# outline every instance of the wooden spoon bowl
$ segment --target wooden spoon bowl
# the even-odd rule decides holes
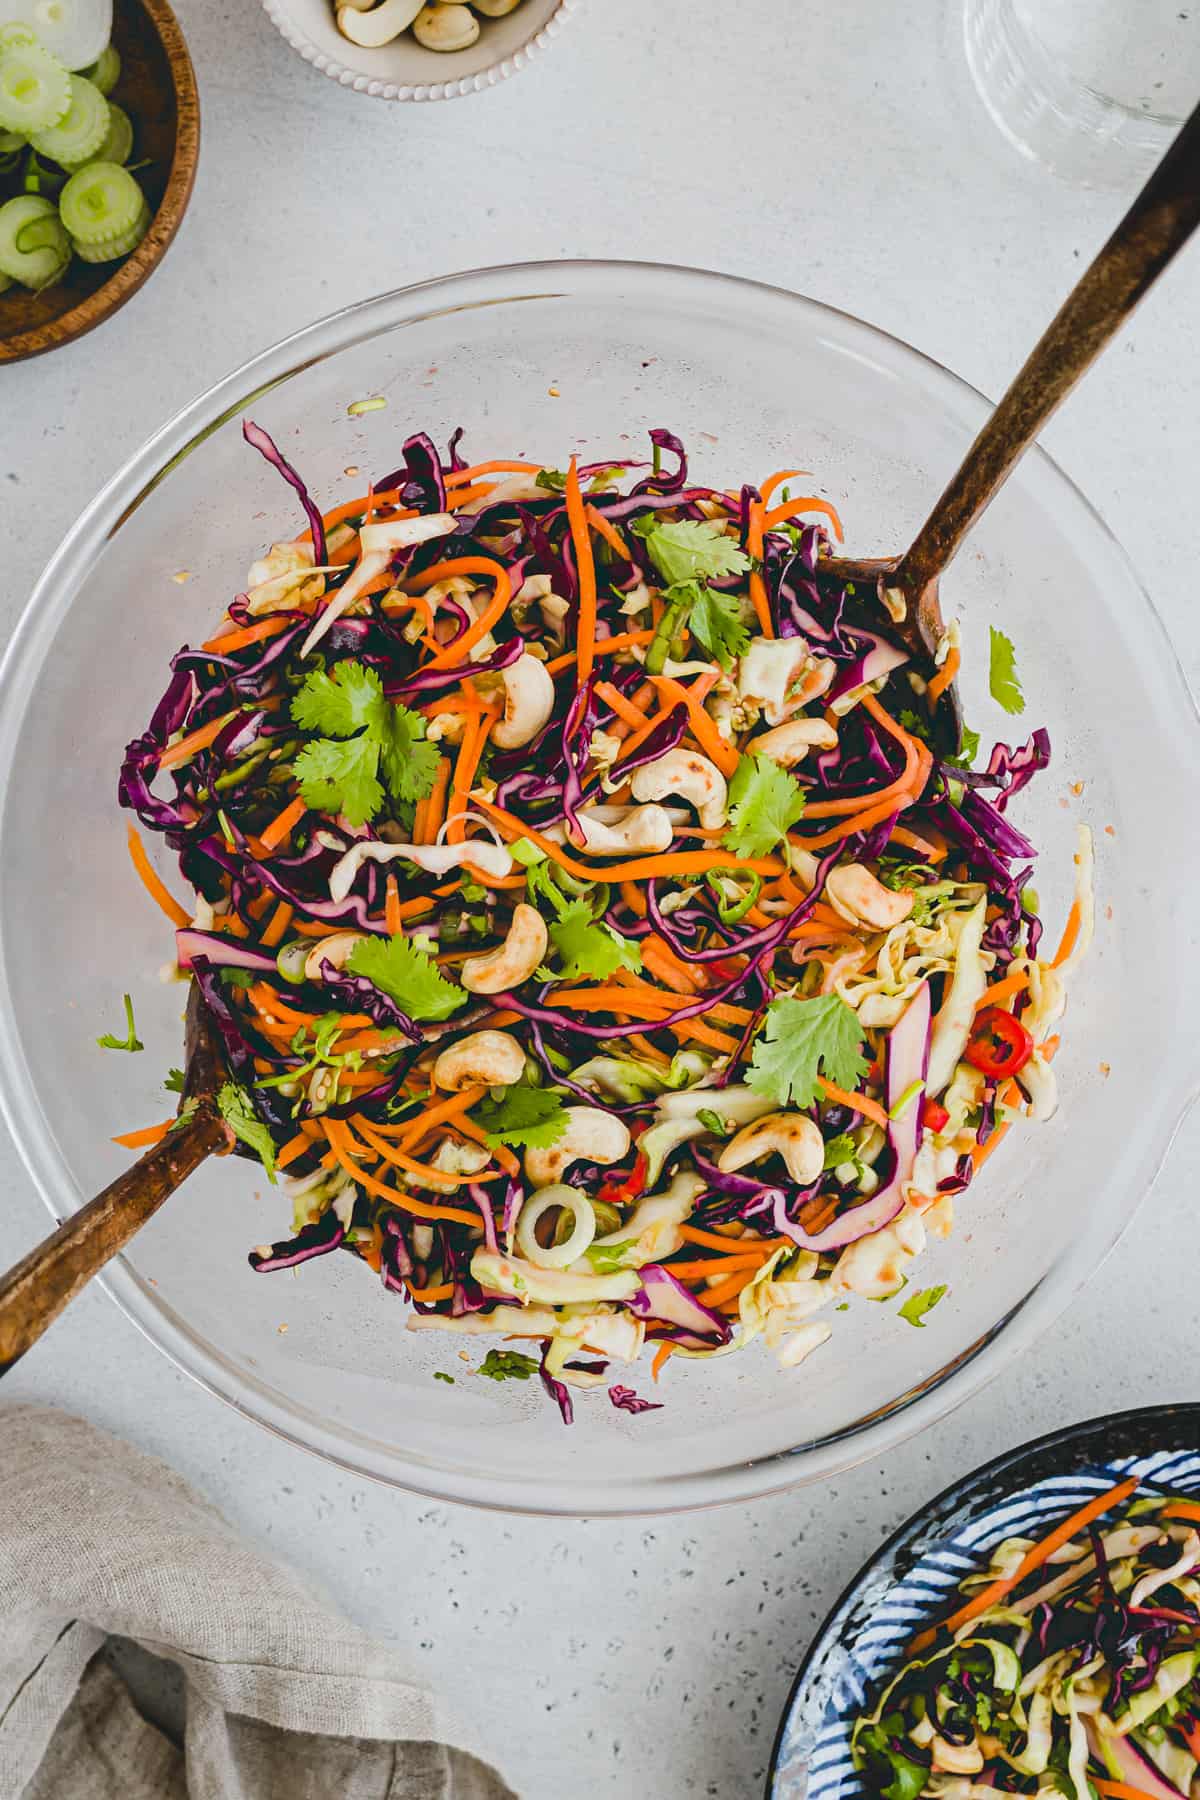
[[[191,196],[199,155],[199,103],[194,70],[180,27],[166,0],[115,0],[113,42],[121,57],[121,75],[111,97],[129,113],[135,132],[133,161],[149,163],[137,176],[154,216],[147,234],[135,251],[119,263],[89,264],[75,257],[62,281],[38,294],[14,285],[0,294],[0,365],[44,353],[84,335],[116,312],[149,279],[175,236]]]

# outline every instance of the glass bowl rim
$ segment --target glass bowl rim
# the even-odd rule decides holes
[[[193,1333],[122,1257],[109,1266],[99,1283],[136,1327],[182,1372],[278,1437],[352,1472],[428,1498],[541,1516],[640,1516],[687,1510],[766,1495],[843,1472],[891,1449],[968,1400],[1046,1331],[1111,1252],[1154,1185],[1197,1089],[1183,1068],[1173,1088],[1160,1090],[1157,1126],[1141,1191],[1132,1209],[1103,1235],[1078,1236],[1016,1307],[918,1387],[894,1399],[884,1411],[819,1441],[689,1475],[628,1477],[615,1484],[557,1482],[553,1499],[535,1499],[533,1483],[446,1471],[370,1445],[310,1414],[225,1363],[216,1347]],[[864,338],[920,374],[944,412],[951,397],[977,427],[993,406],[986,396],[932,357],[853,314],[778,286],[714,271],[620,259],[560,259],[475,268],[409,285],[340,308],[257,353],[174,414],[112,476],[68,530],[33,588],[0,664],[0,769],[9,770],[27,699],[58,625],[67,616],[95,556],[175,466],[242,409],[306,368],[407,323],[488,306],[565,296],[609,280],[708,291],[745,303],[780,304]],[[7,967],[0,956],[0,1110],[34,1185],[54,1220],[74,1182],[48,1131],[30,1126],[42,1111],[13,1020]],[[1117,538],[1074,482],[1037,444],[1024,458],[1057,495],[1060,511],[1075,512],[1140,600],[1154,655],[1183,705],[1166,724],[1200,765],[1200,714],[1163,621]]]

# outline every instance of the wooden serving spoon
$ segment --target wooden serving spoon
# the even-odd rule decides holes
[[[842,581],[873,582],[891,620],[891,628],[927,672],[945,632],[938,583],[963,540],[1047,422],[1200,223],[1200,105],[1187,120],[1120,223],[1075,286],[970,447],[909,549],[900,558],[848,559],[823,556],[817,569]],[[957,749],[962,722],[952,683],[930,710],[937,738]]]
[[[133,1165],[32,1250],[0,1280],[0,1376],[13,1366],[86,1284],[127,1243],[166,1199],[210,1154],[228,1152],[234,1140],[217,1107],[217,1093],[226,1076],[217,1037],[198,985],[193,982],[188,999],[185,1024],[185,1071],[179,1123]]]

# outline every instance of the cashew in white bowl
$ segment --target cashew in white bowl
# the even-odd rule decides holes
[[[774,1111],[746,1126],[725,1144],[718,1158],[718,1167],[723,1172],[734,1172],[775,1152],[782,1157],[791,1178],[798,1185],[808,1185],[821,1173],[824,1160],[824,1142],[819,1128],[806,1114]]]
[[[461,983],[470,993],[496,994],[516,986],[528,979],[545,957],[548,945],[548,934],[545,922],[535,908],[521,901],[515,908],[504,943],[488,953],[468,958],[463,964],[460,973]]]
[[[322,977],[322,965],[328,962],[336,971],[344,968],[356,944],[364,940],[365,934],[354,930],[346,930],[333,933],[320,939],[310,950],[305,961],[304,972],[306,979],[318,982]]]
[[[505,695],[504,714],[491,731],[492,742],[502,750],[520,747],[531,741],[549,720],[555,701],[554,684],[543,663],[529,652],[525,652],[502,672]]]
[[[506,1087],[517,1083],[524,1069],[525,1055],[517,1041],[505,1032],[485,1028],[455,1042],[439,1054],[433,1066],[433,1085],[448,1092],[459,1092],[471,1086]]]
[[[673,839],[674,827],[670,816],[662,806],[655,804],[630,807],[623,818],[614,822],[608,822],[587,809],[578,809],[579,833],[569,828],[567,834],[572,844],[595,855],[625,856],[633,852],[657,854],[668,849]]]
[[[878,930],[889,930],[906,920],[914,909],[914,894],[910,891],[892,890],[883,886],[869,869],[860,864],[850,863],[835,867],[826,878],[825,894],[834,910],[850,923]]]
[[[659,801],[671,795],[678,795],[696,807],[700,825],[706,829],[723,825],[727,815],[727,785],[723,774],[711,760],[699,753],[676,747],[651,763],[639,767],[633,774],[631,788],[634,799],[640,802]]]
[[[838,739],[836,730],[823,719],[799,718],[784,723],[752,739],[747,747],[751,753],[766,755],[786,769],[798,766],[813,748],[826,749],[836,748]]]
[[[526,1149],[524,1165],[526,1176],[536,1190],[558,1182],[565,1171],[575,1161],[582,1160],[608,1166],[621,1160],[629,1150],[631,1139],[628,1129],[618,1117],[601,1109],[576,1106],[565,1108],[567,1127],[556,1143],[548,1147]]]
[[[421,8],[418,0],[382,0],[382,4],[364,12],[357,4],[357,0],[351,0],[351,4],[342,4],[337,11],[338,29],[351,41],[363,47],[380,47],[390,42],[411,26]]]
[[[423,47],[438,52],[451,53],[467,49],[476,42],[480,34],[480,23],[467,5],[445,3],[435,0],[433,4],[423,6],[417,14],[412,27],[414,36]]]

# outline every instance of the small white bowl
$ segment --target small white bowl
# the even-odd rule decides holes
[[[337,29],[333,0],[261,0],[267,15],[287,42],[318,71],[361,93],[386,100],[413,101],[451,99],[493,86],[524,68],[535,54],[547,47],[580,0],[524,0],[514,11],[499,19],[480,18],[481,35],[468,50],[445,54],[425,49],[408,31],[381,49],[364,49],[350,42]]]

